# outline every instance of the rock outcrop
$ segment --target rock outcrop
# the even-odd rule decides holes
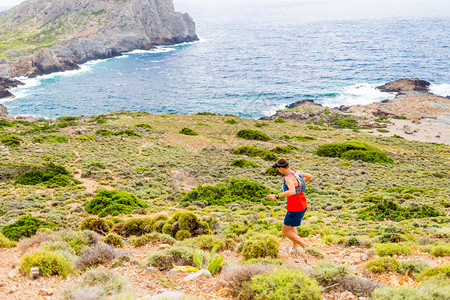
[[[396,92],[401,94],[405,94],[409,92],[418,92],[429,93],[429,89],[430,83],[426,81],[415,78],[410,78],[406,79],[402,79],[390,82],[376,88],[383,92]]]
[[[13,95],[8,91],[12,88],[16,87],[20,85],[23,85],[23,83],[17,80],[1,77],[0,78],[0,98],[12,97],[11,96]]]
[[[122,0],[118,1],[78,0],[28,0],[13,8],[0,13],[0,42],[3,48],[0,53],[4,59],[0,60],[0,77],[11,78],[23,76],[32,77],[59,71],[77,69],[79,64],[90,60],[108,58],[137,49],[148,50],[158,45],[167,45],[198,40],[195,31],[195,23],[189,15],[175,12],[172,0]],[[3,98],[11,94],[2,94]]]

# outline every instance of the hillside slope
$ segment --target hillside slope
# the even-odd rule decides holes
[[[88,0],[28,0],[17,6],[0,14],[0,76],[6,77],[33,76],[71,69],[76,69],[78,64],[94,59],[112,57],[121,53],[137,49],[150,49],[156,45],[172,44],[197,40],[195,32],[195,24],[189,15],[175,12],[172,0],[104,0],[100,1]]]

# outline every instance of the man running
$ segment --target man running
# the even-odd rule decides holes
[[[279,159],[272,167],[277,169],[284,176],[283,183],[283,192],[279,194],[269,194],[267,197],[272,200],[287,197],[287,211],[282,229],[282,233],[293,242],[293,252],[297,251],[299,246],[305,248],[309,246],[303,242],[298,235],[296,227],[300,226],[303,217],[307,209],[307,202],[304,193],[306,188],[306,184],[312,177],[312,175],[291,169],[287,160],[283,159]]]

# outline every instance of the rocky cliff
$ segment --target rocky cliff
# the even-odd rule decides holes
[[[0,76],[7,78],[26,76],[31,77],[44,74],[78,68],[78,64],[94,59],[113,57],[132,50],[141,49],[147,50],[157,45],[163,45],[194,41],[198,39],[195,32],[195,24],[189,15],[175,12],[172,0],[28,0],[17,6],[0,14]],[[4,86],[0,86],[0,90],[5,90]]]

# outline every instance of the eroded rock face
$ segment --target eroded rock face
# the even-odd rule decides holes
[[[6,107],[2,104],[0,104],[0,118],[4,118],[8,116],[8,112]]]
[[[147,50],[157,45],[165,45],[198,40],[195,31],[195,24],[189,15],[175,12],[172,0],[136,0],[114,1],[82,0],[29,0],[7,11],[1,13],[0,34],[8,34],[8,28],[12,28],[29,33],[34,43],[40,45],[41,49],[31,55],[24,57],[23,52],[35,50],[26,48],[31,45],[26,44],[18,48],[12,47],[3,51],[10,57],[18,57],[5,62],[0,62],[0,75],[5,77],[34,76],[78,68],[77,64],[83,63],[89,60],[113,57],[132,50],[139,49]]]
[[[7,78],[3,77],[0,77],[0,98],[5,98],[13,96],[8,90],[12,88],[21,85],[23,85],[23,83],[17,80]],[[2,105],[1,105],[1,106],[5,107]],[[1,108],[0,110],[1,112]]]
[[[383,92],[395,92],[402,93],[415,91],[418,92],[423,92],[428,93],[430,84],[429,82],[415,78],[410,78],[406,79],[402,79],[390,82],[376,88]]]

